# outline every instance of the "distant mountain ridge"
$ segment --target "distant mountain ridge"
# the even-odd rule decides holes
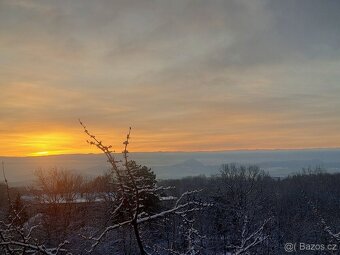
[[[131,153],[130,158],[139,164],[151,167],[159,179],[180,178],[187,176],[204,175],[208,176],[218,173],[220,166],[225,163],[256,164],[273,176],[278,177],[283,177],[295,172],[299,171],[304,167],[309,167],[320,166],[326,168],[330,172],[340,172],[340,149],[324,149],[322,150],[297,150],[253,151],[202,152],[165,152],[143,153]],[[0,157],[0,161],[5,161],[6,172],[9,182],[13,185],[25,185],[33,182],[34,178],[33,171],[40,168],[45,169],[56,167],[65,169],[88,176],[96,176],[101,174],[110,169],[104,154],[73,154],[71,155],[59,155],[36,157]]]

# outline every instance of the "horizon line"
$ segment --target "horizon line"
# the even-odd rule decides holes
[[[184,151],[179,151],[181,150],[175,151],[143,151],[129,152],[130,154],[153,153],[213,153],[236,152],[259,152],[264,151],[262,152],[284,151],[299,151],[322,150],[340,150],[340,147],[314,147],[310,148],[277,148],[269,149],[271,148],[266,149],[262,148],[258,149],[237,149],[215,150],[206,150]],[[61,154],[41,155],[30,155],[16,156],[4,155],[0,155],[0,158],[39,158],[44,157],[61,156],[84,155],[101,155],[105,153],[97,152],[99,153],[65,153]],[[113,151],[114,154],[121,154],[121,152],[115,152]]]

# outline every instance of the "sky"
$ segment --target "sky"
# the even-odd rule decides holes
[[[0,0],[0,156],[20,156],[99,152],[86,143],[86,137],[77,119],[82,120],[92,132],[117,151],[121,151],[128,126],[132,127],[130,151],[202,151],[272,149],[328,148],[340,147],[340,15],[340,1],[334,0],[247,0],[192,0],[173,0],[169,1],[141,0],[104,1],[80,0],[37,1],[27,0]]]

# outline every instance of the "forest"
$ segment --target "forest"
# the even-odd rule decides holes
[[[286,254],[285,243],[320,244],[312,249],[299,250],[296,254],[338,254],[339,234],[340,182],[340,174],[330,174],[319,168],[309,168],[287,178],[281,179],[272,178],[256,166],[245,166],[233,164],[222,165],[219,175],[209,177],[201,176],[172,180],[164,180],[156,181],[156,176],[149,168],[140,166],[131,160],[130,168],[137,183],[138,201],[132,183],[124,176],[124,185],[127,200],[119,198],[119,184],[112,182],[113,178],[110,173],[92,179],[88,179],[65,170],[51,169],[47,171],[36,171],[36,187],[12,188],[3,183],[0,187],[1,229],[1,254],[170,254]],[[138,212],[136,219],[134,212]]]

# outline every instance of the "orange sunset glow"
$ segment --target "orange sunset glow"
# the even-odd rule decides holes
[[[73,141],[67,134],[55,134],[41,134],[33,135],[28,137],[22,142],[18,141],[19,144],[22,144],[23,147],[27,148],[28,155],[37,156],[60,154],[67,153]]]

